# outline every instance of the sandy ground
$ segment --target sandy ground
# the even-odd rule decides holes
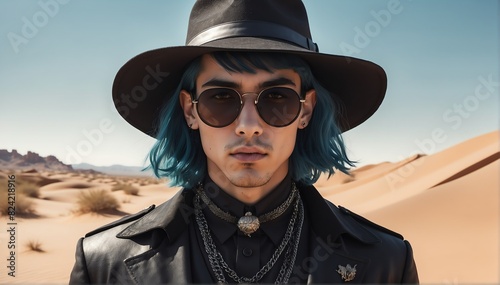
[[[328,179],[323,177],[315,184],[326,198],[364,216],[369,219],[404,235],[412,244],[422,284],[496,284],[500,282],[499,242],[500,226],[499,178],[500,166],[499,132],[494,132],[467,141],[439,153],[427,156],[417,155],[398,162],[388,162],[356,168],[350,176],[339,173]],[[159,204],[177,192],[180,188],[168,188],[164,182],[142,177],[115,177],[98,174],[89,174],[32,172],[34,173],[17,173],[16,180],[32,180],[45,185],[41,187],[39,198],[32,198],[37,216],[27,218],[16,217],[16,277],[8,277],[8,244],[10,237],[7,216],[0,217],[0,256],[3,261],[0,271],[0,283],[41,284],[66,284],[74,261],[74,252],[77,239],[89,231],[119,218],[124,214],[136,212],[152,204]],[[118,212],[106,214],[82,214],[78,212],[77,200],[81,192],[92,190],[107,190],[121,204]],[[112,190],[119,183],[134,185],[139,189],[138,195],[129,195],[120,190]],[[42,251],[32,251],[28,244],[38,242]],[[0,175],[11,174],[4,171]]]

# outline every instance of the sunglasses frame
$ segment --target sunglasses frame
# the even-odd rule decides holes
[[[302,98],[298,92],[293,89],[288,87],[283,87],[275,86],[273,87],[266,88],[258,92],[246,92],[242,94],[235,89],[227,87],[222,87],[210,88],[205,90],[201,92],[197,99],[192,99],[192,103],[196,105],[196,110],[198,113],[200,118],[203,122],[209,126],[216,128],[222,128],[227,126],[233,123],[240,115],[243,108],[243,97],[249,95],[257,95],[256,99],[254,100],[254,104],[258,114],[261,119],[267,124],[271,126],[279,128],[287,126],[291,124],[296,120],[299,115],[302,108],[302,105],[306,100]],[[222,89],[234,91],[235,93],[239,95],[240,103],[238,113],[236,117],[230,122],[226,124],[219,126],[215,126],[205,120],[200,114],[198,108],[199,104],[199,99],[203,93],[210,90],[214,90],[215,89]],[[275,126],[270,124],[264,119],[257,106],[260,96],[265,92],[275,88],[291,90],[296,95],[299,100],[299,107],[297,113],[293,119],[288,123],[284,125],[280,126]],[[192,92],[191,95],[193,97]]]

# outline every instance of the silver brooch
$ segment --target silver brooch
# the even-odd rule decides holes
[[[351,267],[350,263],[345,266],[346,267],[339,265],[338,266],[337,274],[338,273],[340,274],[343,281],[347,282],[351,281],[355,278],[356,272],[356,268],[357,264],[354,265],[354,267]]]

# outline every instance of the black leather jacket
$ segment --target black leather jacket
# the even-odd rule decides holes
[[[77,242],[76,261],[70,277],[70,284],[142,284],[191,283],[191,264],[196,263],[193,259],[202,257],[198,254],[191,254],[187,226],[192,219],[193,210],[192,203],[194,191],[184,188],[171,199],[157,207],[152,206],[134,215],[126,217],[89,233]],[[299,270],[310,283],[357,283],[418,283],[417,271],[410,244],[400,235],[375,224],[341,207],[337,207],[324,199],[313,186],[298,185],[309,220],[310,257]]]

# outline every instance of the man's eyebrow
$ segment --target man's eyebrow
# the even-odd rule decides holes
[[[234,89],[238,89],[240,86],[239,84],[235,82],[217,78],[213,78],[204,83],[203,83],[201,87],[225,87]],[[296,86],[295,82],[292,80],[288,78],[284,77],[279,77],[270,80],[259,83],[259,88],[262,89],[269,87],[284,85]]]
[[[268,81],[263,82],[259,84],[259,87],[262,89],[269,87],[284,85],[287,85],[296,86],[295,82],[288,78],[284,77],[277,77],[279,78],[272,79]]]
[[[201,87],[226,87],[236,89],[239,87],[239,84],[238,84],[234,82],[216,78],[213,78],[204,83],[203,83]]]

